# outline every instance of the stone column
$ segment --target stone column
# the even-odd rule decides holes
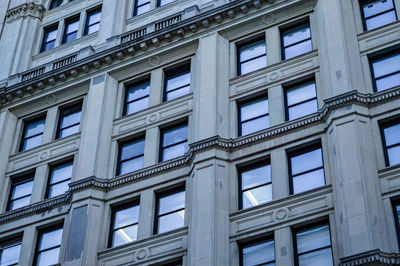
[[[111,0],[104,0],[102,6],[102,12],[101,21],[97,43],[100,44],[105,42],[109,38],[118,35],[122,33],[125,19],[125,12],[126,0],[121,0],[117,1]]]
[[[275,250],[276,260],[276,265],[293,265],[294,260],[293,255],[293,244],[292,235],[290,227],[283,227],[285,228],[278,229],[274,231]]]

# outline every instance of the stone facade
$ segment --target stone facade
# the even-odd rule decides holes
[[[50,0],[0,0],[0,194],[0,251],[3,243],[16,239],[22,244],[18,265],[32,265],[36,259],[39,231],[52,225],[61,224],[63,229],[58,265],[158,265],[177,260],[184,265],[240,265],[240,249],[245,242],[268,238],[274,240],[276,265],[296,265],[294,230],[323,220],[329,224],[334,265],[400,265],[400,255],[393,204],[400,196],[400,165],[387,166],[381,128],[382,122],[400,117],[400,86],[376,92],[370,66],[370,56],[400,47],[400,20],[369,31],[364,30],[359,0],[177,0],[157,8],[157,1],[150,0],[150,12],[133,17],[134,0],[65,0],[61,6],[49,10]],[[325,185],[297,194],[291,193],[288,160],[288,151],[319,141],[322,150]],[[272,201],[245,210],[239,207],[239,168],[268,157],[272,175]],[[184,226],[165,233],[153,234],[158,193],[182,185],[186,190]],[[316,80],[318,111],[291,121],[286,120],[285,86],[310,75]],[[133,200],[140,201],[137,240],[117,247],[108,247],[114,207]],[[262,93],[267,94],[269,103],[269,128],[241,137],[238,132],[239,103]],[[310,23],[313,51],[282,61],[280,30],[305,19]],[[267,66],[243,75],[237,75],[238,43],[260,35],[266,42]],[[188,125],[188,148],[185,155],[159,163],[161,131],[166,127],[185,120]],[[170,101],[163,101],[165,70],[190,60],[190,93]],[[117,176],[120,144],[137,136],[144,136],[143,169]],[[126,86],[144,76],[150,78],[149,108],[123,116]],[[51,166],[67,159],[73,161],[72,177],[67,193],[51,198],[45,198]],[[83,103],[79,132],[64,138],[55,139],[61,108],[77,102]],[[34,182],[29,205],[8,211],[13,179],[27,172],[34,172]],[[19,149],[26,121],[45,115],[41,145],[25,151]],[[72,15],[80,19],[75,41],[62,44],[64,26]],[[88,12],[101,6],[100,30],[86,35]],[[53,49],[40,53],[45,29],[56,24],[58,29]],[[396,13],[400,15],[400,0],[394,0]]]

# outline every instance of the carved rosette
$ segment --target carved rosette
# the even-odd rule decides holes
[[[6,18],[8,23],[9,23],[17,19],[30,16],[30,17],[37,18],[40,20],[42,20],[45,9],[42,5],[34,3],[35,2],[28,2],[21,5],[11,9],[7,11]]]

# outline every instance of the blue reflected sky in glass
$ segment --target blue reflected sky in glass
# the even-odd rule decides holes
[[[267,263],[272,262],[275,260],[275,256],[274,241],[270,241],[262,243],[261,243],[245,247],[242,249],[243,261],[243,266],[265,265],[263,264]],[[266,264],[269,265],[271,264]]]

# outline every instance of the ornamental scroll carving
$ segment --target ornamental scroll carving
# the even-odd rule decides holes
[[[11,9],[7,11],[6,18],[8,23],[12,22],[13,21],[22,17],[28,17],[28,16],[42,20],[45,9],[42,5],[34,3],[35,2],[28,2]]]

